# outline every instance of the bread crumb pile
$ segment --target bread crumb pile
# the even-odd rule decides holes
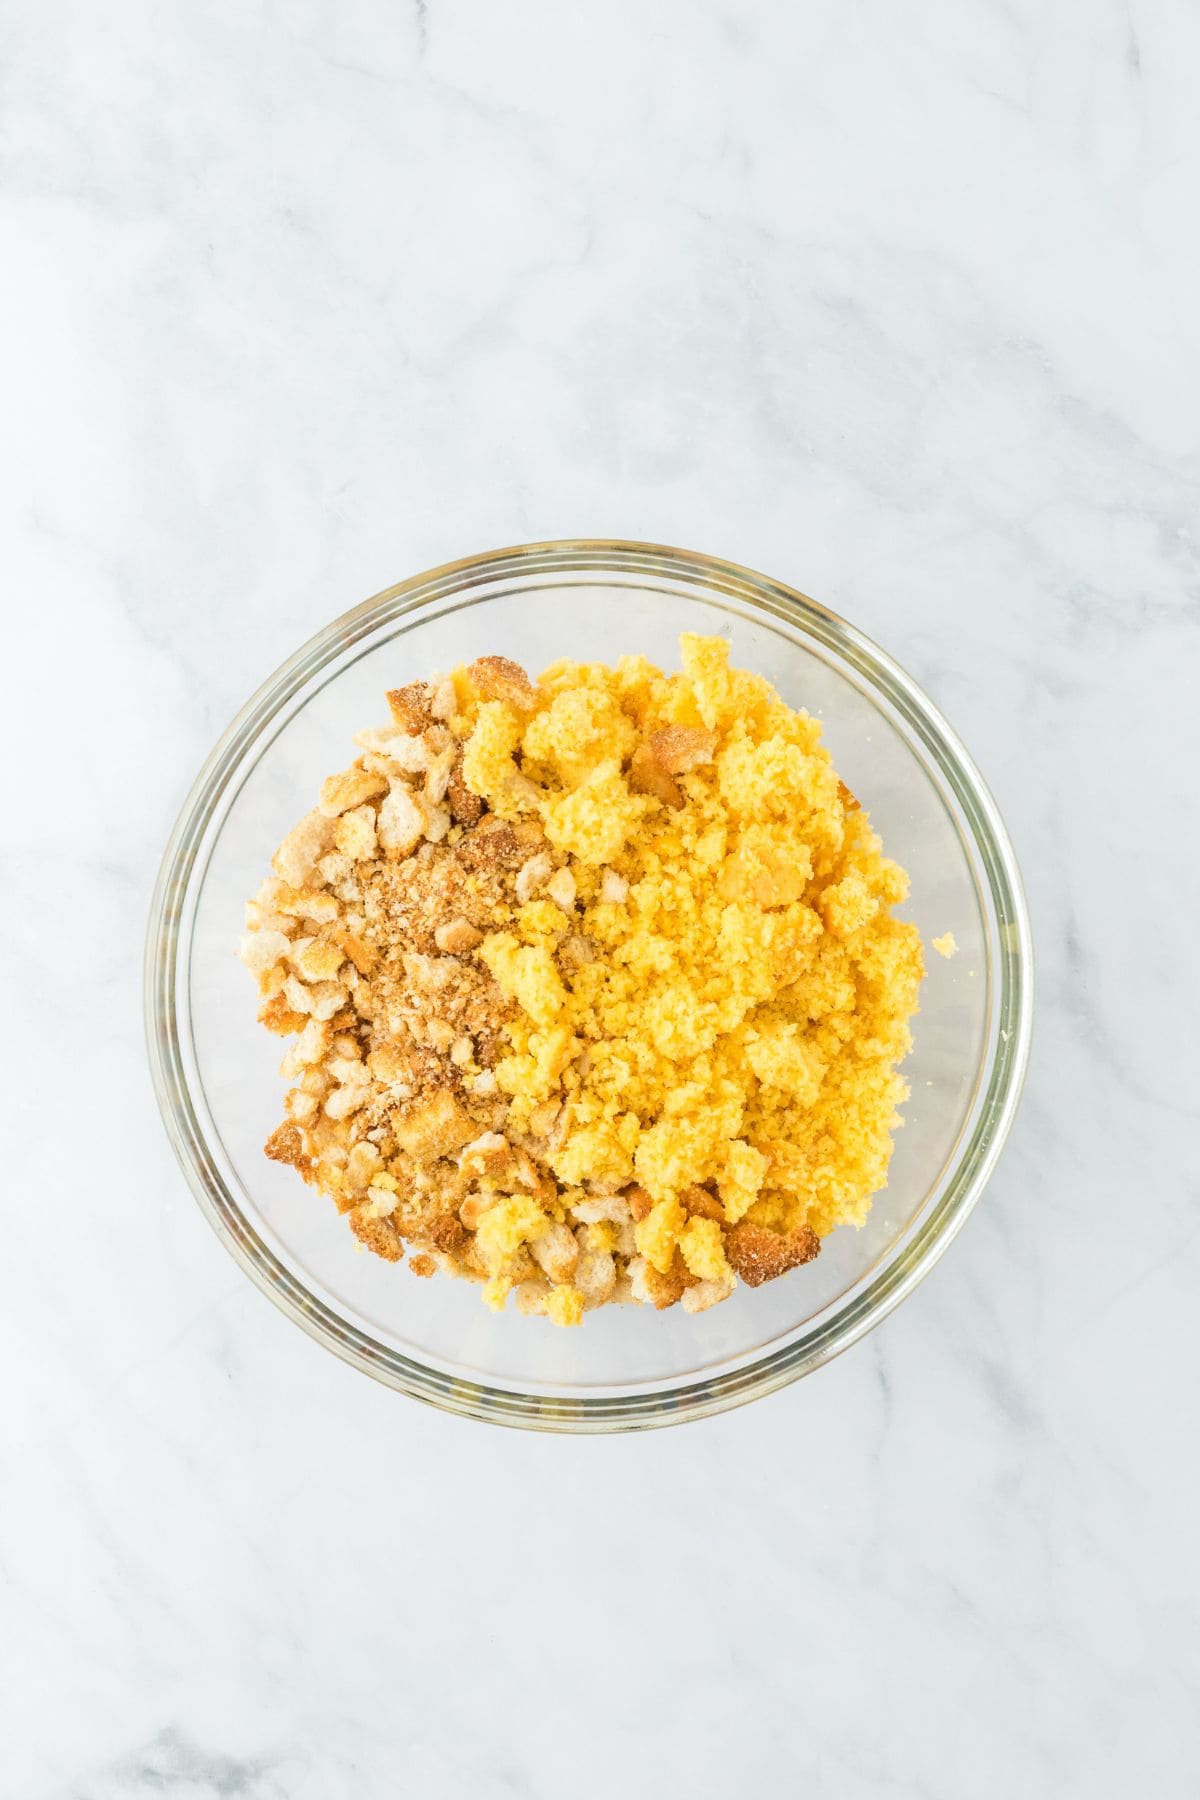
[[[482,1282],[485,1301],[573,1325],[598,1304],[626,1300],[696,1312],[812,1259],[837,1224],[861,1224],[886,1176],[924,959],[916,928],[891,916],[908,884],[834,770],[816,721],[787,707],[761,677],[730,668],[724,641],[685,634],[680,675],[668,676],[639,655],[608,664],[554,663],[534,684],[520,667],[498,656],[389,693],[390,724],[358,735],[358,762],[324,783],[317,807],[286,837],[248,914],[242,957],[258,978],[263,1024],[295,1039],[281,1070],[294,1083],[266,1150],[332,1197],[368,1248],[425,1276],[438,1269]]]

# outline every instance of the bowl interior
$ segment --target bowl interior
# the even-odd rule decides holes
[[[348,614],[345,630],[274,696],[227,768],[179,896],[174,1022],[192,1133],[211,1165],[208,1195],[251,1262],[272,1261],[296,1308],[309,1311],[329,1337],[343,1331],[387,1379],[410,1364],[460,1382],[522,1394],[586,1398],[684,1388],[760,1361],[781,1346],[804,1338],[866,1291],[874,1271],[903,1255],[942,1196],[976,1122],[994,1041],[997,926],[978,843],[939,758],[852,652],[815,634],[802,617],[773,616],[750,598],[709,589],[694,577],[596,570],[522,571],[518,567],[371,621]],[[834,1233],[816,1263],[695,1317],[636,1308],[601,1309],[576,1331],[485,1309],[474,1285],[440,1278],[424,1282],[361,1251],[330,1203],[262,1155],[263,1140],[282,1116],[281,1043],[256,1025],[254,986],[235,955],[244,901],[260,884],[273,847],[314,798],[321,779],[353,757],[353,731],[387,717],[384,690],[490,651],[510,656],[534,671],[558,657],[605,660],[637,650],[674,669],[681,630],[724,634],[735,663],[766,674],[787,701],[820,717],[839,772],[868,809],[888,851],[908,869],[913,887],[903,914],[917,922],[924,939],[953,930],[959,950],[951,962],[931,954],[906,1075],[911,1088],[886,1187],[863,1230]]]

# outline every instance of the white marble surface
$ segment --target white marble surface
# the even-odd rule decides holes
[[[3,13],[3,548],[10,647],[5,696],[6,1122],[0,1464],[0,1793],[18,1800],[459,1800],[611,1795],[1182,1796],[1196,1792],[1197,1171],[1197,421],[1200,416],[1200,12],[1182,0],[524,1],[15,1]],[[150,1095],[140,1039],[140,933],[159,851],[194,768],[249,690],[330,616],[405,573],[494,544],[574,534],[644,536],[740,558],[824,597],[892,649],[960,725],[1006,812],[1026,873],[1040,958],[1040,1024],[1024,1111],[989,1195],[942,1266],[878,1334],[805,1384],[717,1422],[615,1441],[530,1438],[443,1418],[376,1387],[311,1344],[249,1286],[203,1222],[172,1162]]]

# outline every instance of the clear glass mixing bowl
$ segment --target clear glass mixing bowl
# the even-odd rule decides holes
[[[691,1420],[747,1401],[809,1372],[861,1337],[915,1287],[961,1226],[992,1170],[1014,1115],[1027,1057],[1032,1011],[1030,931],[1015,860],[995,805],[957,738],[912,680],[849,624],[796,592],[745,569],[692,553],[635,543],[582,541],[531,545],[464,560],[396,585],[343,616],[299,650],[253,697],[218,743],[188,797],[165,853],[149,919],[145,979],[147,1049],[163,1118],[188,1182],[217,1233],[263,1291],[313,1337],[368,1374],[414,1397],[471,1417],[541,1429],[604,1432]],[[540,1319],[489,1313],[472,1283],[417,1279],[360,1251],[331,1204],[261,1154],[264,1138],[281,1115],[280,1042],[257,1025],[251,981],[235,955],[244,901],[259,885],[272,849],[307,806],[325,775],[348,759],[353,731],[386,716],[384,690],[485,653],[504,653],[535,671],[557,657],[603,660],[634,650],[675,668],[681,630],[725,634],[735,663],[767,675],[788,702],[820,716],[838,768],[913,881],[906,913],[929,939],[951,929],[959,947],[951,962],[931,955],[906,1076],[912,1086],[889,1177],[864,1229],[835,1232],[816,1262],[698,1316],[630,1307],[603,1309],[569,1332]]]

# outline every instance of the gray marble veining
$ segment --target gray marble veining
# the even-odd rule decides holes
[[[1182,0],[663,4],[210,0],[182,8],[45,0],[9,8],[3,30],[4,576],[13,631],[0,729],[10,772],[4,849],[5,1303],[0,1312],[0,1793],[24,1800],[451,1800],[666,1793],[920,1797],[1192,1795],[1198,1770],[1195,1527],[1200,1177],[1196,1176],[1200,399],[1200,15]],[[925,1286],[871,1339],[806,1383],[711,1424],[621,1441],[554,1441],[485,1431],[409,1405],[328,1358],[258,1297],[207,1230],[172,1163],[147,1084],[140,1038],[140,933],[159,852],[188,782],[219,730],[262,677],[326,619],[407,572],[500,543],[567,535],[649,537],[744,560],[827,600],[906,663],[958,725],[1000,800],[1024,864],[1039,956],[1039,1022],[1026,1104],[998,1174],[970,1225]]]

